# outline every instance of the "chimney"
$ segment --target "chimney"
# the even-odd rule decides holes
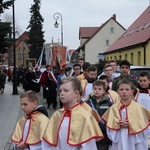
[[[116,14],[112,14],[114,15],[112,16],[115,21],[116,21]]]

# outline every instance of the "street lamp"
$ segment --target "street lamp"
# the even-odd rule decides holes
[[[23,50],[23,66],[24,64],[24,48]]]
[[[59,23],[57,21],[60,17],[61,20],[61,46],[63,46],[63,23],[62,19],[63,21],[62,16],[61,14],[57,12],[57,13],[54,14],[53,17],[55,20],[54,27],[57,28],[59,27]]]
[[[24,61],[25,57],[24,50],[25,52],[25,47],[23,45],[23,67],[24,65]]]
[[[16,55],[15,42],[15,14],[14,1],[12,6],[13,20],[13,47],[14,57],[13,55],[14,63],[14,68],[13,73],[14,77],[13,81],[14,79],[13,84],[13,95],[17,95],[18,94],[17,83],[16,70]]]

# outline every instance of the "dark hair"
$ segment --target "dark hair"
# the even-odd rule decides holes
[[[21,98],[26,98],[26,97],[32,102],[37,101],[38,103],[39,98],[37,94],[35,94],[37,93],[31,90],[30,90],[28,91],[27,91],[22,94],[21,94],[20,98],[23,99]]]
[[[69,66],[66,66],[64,70],[65,70],[65,72],[69,71],[73,68],[72,67],[68,65]]]
[[[83,71],[89,68],[90,67],[90,63],[88,62],[84,62],[83,66],[82,67]]]
[[[106,90],[105,83],[101,81],[97,80],[93,83],[93,88],[95,86],[99,86],[103,87],[104,90]]]
[[[97,67],[95,66],[92,66],[88,67],[88,72],[92,71],[96,71],[97,69]]]
[[[99,78],[99,80],[106,80],[108,83],[108,77],[105,75],[101,75]]]
[[[72,85],[74,92],[76,90],[80,91],[79,92],[81,96],[83,91],[82,88],[81,83],[79,79],[75,77],[68,77],[64,78],[62,81],[61,79],[60,85],[70,82],[72,83]]]
[[[81,65],[76,63],[76,64],[73,65],[73,69],[75,67],[80,67],[81,70]]]
[[[81,60],[85,61],[84,58],[79,58],[78,61]]]
[[[149,76],[148,72],[141,72],[139,77],[144,77],[144,76],[148,78],[150,81],[150,74]]]
[[[120,65],[120,67],[124,65],[128,66],[130,69],[130,65],[131,65],[129,61],[125,60],[122,60],[119,65]]]

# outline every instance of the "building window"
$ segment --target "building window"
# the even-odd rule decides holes
[[[150,27],[150,22],[148,22],[145,26],[144,28]]]
[[[114,28],[112,26],[110,29],[110,33],[113,34],[114,34]]]
[[[120,54],[119,56],[119,60],[121,61],[122,60],[122,56]]]
[[[125,54],[125,60],[127,60],[127,54]]]
[[[18,54],[18,59],[21,59],[21,54]]]
[[[109,46],[109,40],[106,40],[106,44],[105,42],[106,46]]]
[[[24,56],[25,59],[27,57],[25,53]]]
[[[130,61],[132,65],[134,62],[134,55],[135,54],[131,53],[131,61]]]
[[[141,52],[139,50],[138,55],[138,65],[141,65]]]
[[[98,56],[99,60],[104,60],[105,58],[103,53],[99,53]]]

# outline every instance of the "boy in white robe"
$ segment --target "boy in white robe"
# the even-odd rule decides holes
[[[41,141],[42,141],[42,137],[46,127],[49,120],[47,111],[45,107],[41,105],[38,106],[38,98],[37,94],[33,91],[27,91],[20,96],[21,102],[21,107],[25,114],[25,115],[20,118],[17,123],[11,139],[14,143],[14,150],[42,150]]]
[[[111,88],[110,90],[108,78],[106,75],[101,75],[103,76],[100,76],[99,80],[105,83],[106,88],[106,92],[108,95],[110,99],[110,100],[113,104],[119,101],[120,100],[119,96],[117,92],[112,90]]]
[[[138,85],[139,83],[138,87],[138,91],[137,94],[135,98],[135,100],[149,110],[150,110],[150,75],[146,72],[141,72],[141,73],[138,80]]]
[[[135,97],[135,99],[138,103],[142,105],[150,111],[150,75],[146,72],[141,72],[139,77],[138,80],[138,91]],[[148,143],[150,148],[150,135],[148,135],[148,141],[149,141]]]
[[[147,140],[147,136],[150,132],[149,125],[150,116],[150,112],[145,108],[141,105],[131,99],[132,95],[133,97],[134,88],[131,82],[126,79],[122,79],[118,84],[117,87],[117,91],[121,99],[121,101],[116,103],[108,110],[106,112],[102,117],[103,120],[107,122],[107,134],[111,141],[112,139],[112,146],[111,150],[147,150],[148,148]]]
[[[75,77],[67,77],[61,81],[59,92],[60,98],[65,107],[55,112],[50,119],[44,134],[43,136],[42,147],[43,150],[93,150],[97,150],[96,144],[96,140],[99,140],[103,138],[103,135],[100,129],[96,120],[86,109],[81,106],[79,99],[82,93],[82,89],[81,85],[80,80]]]

